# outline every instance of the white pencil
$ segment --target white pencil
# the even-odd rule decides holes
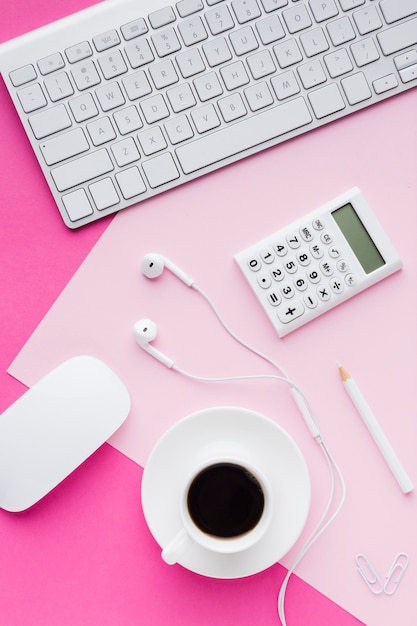
[[[391,445],[357,385],[345,368],[338,364],[341,377],[345,388],[360,415],[383,456],[404,493],[409,493],[414,487],[404,468],[400,462]]]

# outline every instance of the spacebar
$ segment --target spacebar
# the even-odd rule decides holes
[[[280,105],[194,141],[178,148],[176,152],[184,173],[188,174],[232,156],[308,124],[313,120],[303,98],[299,98]]]

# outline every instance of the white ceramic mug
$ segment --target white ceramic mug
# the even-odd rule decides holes
[[[166,563],[173,564],[181,561],[181,556],[195,543],[210,551],[226,554],[236,553],[250,548],[260,540],[270,524],[273,509],[272,492],[269,482],[260,470],[241,458],[227,456],[209,459],[194,468],[185,481],[180,494],[179,508],[182,527],[163,549],[162,557]]]

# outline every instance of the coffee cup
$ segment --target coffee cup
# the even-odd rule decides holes
[[[263,536],[270,524],[273,510],[273,494],[269,483],[262,471],[242,458],[233,456],[223,456],[209,459],[198,465],[190,472],[180,488],[178,505],[180,514],[181,527],[163,548],[162,557],[166,563],[173,564],[181,561],[183,555],[196,544],[212,552],[223,554],[238,553],[254,546]]]

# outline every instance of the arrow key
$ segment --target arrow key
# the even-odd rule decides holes
[[[373,82],[373,87],[376,93],[380,94],[395,88],[399,85],[396,77],[393,73],[388,75],[374,81]]]

